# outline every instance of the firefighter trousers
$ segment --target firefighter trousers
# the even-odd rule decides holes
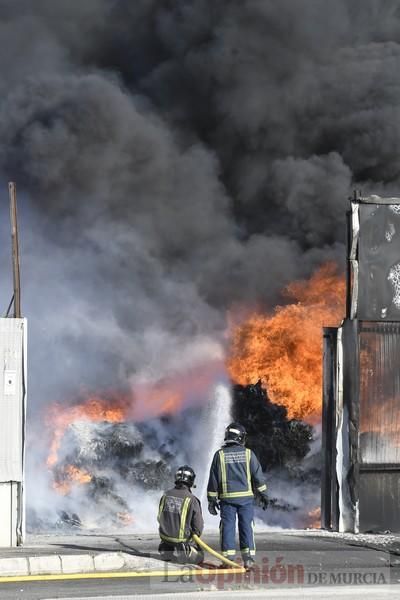
[[[187,542],[178,544],[170,544],[161,540],[161,542],[158,549],[162,559],[168,561],[177,562],[183,564],[198,564],[204,561],[204,551],[196,544]]]
[[[252,497],[247,500],[242,499],[239,502],[220,500],[220,513],[221,517],[220,526],[220,541],[222,554],[231,559],[236,556],[236,545],[235,541],[236,523],[236,515],[238,520],[239,538],[240,551],[244,560],[250,556],[254,558],[255,552],[254,527],[254,501]]]

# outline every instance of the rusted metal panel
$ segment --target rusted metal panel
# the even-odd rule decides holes
[[[375,470],[373,466],[369,467],[363,466],[360,472],[359,490],[360,500],[360,532],[372,532],[376,533],[385,531],[400,532],[400,520],[399,516],[400,496],[400,465],[396,465],[396,467],[389,470]],[[382,469],[381,464],[378,468]]]
[[[400,464],[400,323],[381,323],[377,322],[367,323],[363,322],[360,328],[360,355],[361,359],[360,378],[360,463],[365,464]]]

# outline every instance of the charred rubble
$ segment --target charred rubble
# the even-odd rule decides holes
[[[302,461],[310,450],[310,443],[313,438],[313,427],[296,419],[287,419],[287,411],[285,407],[271,402],[266,391],[260,381],[255,384],[246,386],[238,385],[233,386],[233,405],[232,412],[234,420],[240,422],[247,430],[247,444],[256,454],[264,471],[268,469],[285,466]]]
[[[244,386],[240,385],[233,386],[233,396],[232,415],[234,420],[240,422],[247,430],[247,445],[255,452],[266,475],[271,503],[267,515],[269,525],[303,526],[310,523],[308,514],[319,502],[321,468],[318,433],[311,425],[295,419],[288,419],[286,407],[270,402],[266,389],[259,380],[256,384]],[[290,513],[286,517],[281,513]]]
[[[63,462],[70,463],[93,474],[91,482],[91,493],[94,499],[98,499],[101,495],[113,493],[113,478],[118,477],[122,479],[129,485],[141,485],[145,490],[162,488],[171,479],[171,468],[167,463],[168,457],[162,451],[162,445],[154,449],[152,458],[148,457],[148,446],[139,426],[132,423],[84,423],[84,433],[81,424],[71,426],[64,443],[74,450],[65,457]],[[102,473],[112,473],[113,477],[108,477]],[[86,438],[89,429],[89,439]]]
[[[188,429],[188,421],[193,422],[193,409],[189,409],[181,414],[152,419],[142,423],[125,422],[119,423],[82,421],[71,424],[65,432],[58,453],[58,462],[51,470],[55,488],[60,490],[56,519],[50,516],[47,520],[30,510],[28,516],[28,523],[31,531],[84,528],[96,521],[110,527],[128,524],[130,512],[135,513],[135,506],[128,506],[129,494],[134,490],[137,497],[142,503],[146,493],[158,491],[171,486],[176,467],[190,459],[183,451],[181,441]],[[82,484],[69,480],[68,466],[90,476]],[[86,520],[85,516],[91,512],[95,515]]]
[[[61,488],[59,506],[56,519],[45,522],[31,511],[27,516],[31,531],[55,529],[72,529],[86,527],[85,516],[89,507],[93,507],[93,517],[89,522],[94,523],[97,518],[109,526],[119,526],[130,523],[131,508],[126,500],[129,490],[135,489],[139,496],[149,490],[157,490],[171,484],[173,470],[171,466],[169,453],[163,450],[163,444],[158,444],[153,430],[153,442],[154,450],[149,450],[148,438],[150,425],[144,427],[131,423],[89,422],[85,421],[71,424],[65,433],[58,454],[58,461],[52,472],[55,488]],[[69,479],[67,466],[89,476],[82,485]],[[77,507],[82,507],[82,514]]]

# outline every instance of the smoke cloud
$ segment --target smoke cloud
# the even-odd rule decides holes
[[[400,10],[397,0],[338,0],[333,3],[281,0],[245,0],[239,3],[222,0],[88,0],[78,3],[65,0],[3,0],[0,7],[0,179],[4,192],[10,178],[18,182],[22,245],[23,311],[30,320],[30,419],[44,402],[72,398],[78,388],[125,387],[137,381],[160,379],[220,356],[227,308],[255,303],[270,308],[278,301],[281,289],[293,278],[307,276],[321,261],[343,259],[345,201],[353,185],[367,192],[398,194],[400,173],[400,89],[397,76],[400,68]],[[2,290],[10,289],[6,259],[2,258]]]

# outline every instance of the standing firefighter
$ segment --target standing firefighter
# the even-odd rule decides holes
[[[160,539],[159,552],[165,560],[175,559],[182,563],[188,563],[197,564],[203,561],[204,555],[201,549],[197,545],[190,541],[193,533],[201,535],[204,525],[200,501],[191,493],[191,489],[194,485],[195,475],[194,470],[185,464],[177,470],[175,477],[175,487],[164,493],[160,501],[158,516]]]
[[[217,510],[220,509],[220,539],[222,554],[233,560],[236,553],[235,544],[236,514],[238,519],[240,551],[246,568],[251,567],[254,562],[255,551],[254,530],[254,493],[256,493],[261,505],[265,508],[268,504],[267,489],[259,462],[253,451],[245,447],[246,430],[239,423],[232,423],[226,428],[224,444],[220,450],[215,453],[212,461],[207,491],[208,503],[208,509],[211,514],[217,515]]]

